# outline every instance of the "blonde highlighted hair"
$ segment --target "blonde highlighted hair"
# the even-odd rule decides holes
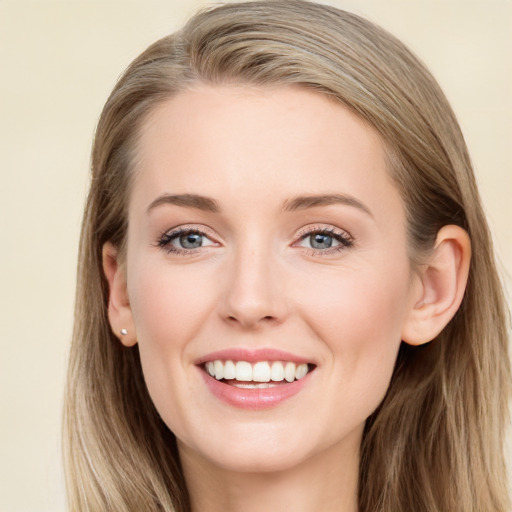
[[[417,264],[431,247],[441,226],[456,223],[468,231],[473,247],[469,280],[461,308],[443,332],[433,342],[416,348],[402,344],[386,398],[366,423],[361,450],[359,489],[359,512],[507,512],[509,506],[503,449],[510,385],[505,302],[494,262],[492,244],[463,136],[447,100],[427,69],[393,36],[364,19],[336,8],[298,0],[268,0],[224,5],[197,13],[183,29],[154,43],[128,67],[108,99],[98,124],[92,157],[92,179],[82,227],[75,320],[65,404],[64,448],[69,507],[72,512],[189,511],[189,503],[174,437],[157,414],[145,386],[137,348],[124,348],[111,331],[107,316],[108,289],[102,270],[102,245],[109,240],[122,249],[127,231],[127,206],[136,159],[138,133],[148,114],[164,101],[197,82],[213,84],[232,83],[261,86],[290,85],[304,87],[336,99],[375,127],[386,144],[390,171],[407,209],[411,260]]]

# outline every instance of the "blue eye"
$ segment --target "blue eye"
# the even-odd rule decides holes
[[[158,246],[166,249],[170,252],[181,253],[185,253],[189,251],[193,251],[202,247],[215,245],[215,243],[199,230],[179,228],[179,229],[164,234],[158,242]]]
[[[323,233],[317,233],[309,236],[309,243],[312,248],[317,249],[326,249],[330,248],[334,245],[335,246],[339,245],[340,242],[336,240],[330,235]]]
[[[353,245],[353,240],[347,233],[332,229],[321,229],[315,228],[313,229],[309,229],[306,233],[302,235],[297,245],[301,247],[312,249],[315,253],[324,254],[340,251]]]
[[[196,233],[190,233],[188,234],[182,235],[178,237],[173,240],[174,242],[178,242],[182,248],[190,249],[194,249],[203,246],[203,235]]]

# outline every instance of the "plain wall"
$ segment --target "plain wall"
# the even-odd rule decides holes
[[[60,429],[62,397],[67,354],[72,327],[76,259],[81,214],[88,183],[89,152],[95,125],[103,104],[120,73],[148,44],[179,27],[204,1],[194,0],[144,1],[50,1],[0,0],[0,218],[2,250],[0,256],[0,510],[7,512],[59,512],[65,510],[60,457]],[[510,225],[512,214],[512,2],[508,0],[401,0],[338,0],[329,3],[359,13],[384,26],[408,44],[432,70],[451,101],[466,135],[509,291],[512,265],[512,235]]]

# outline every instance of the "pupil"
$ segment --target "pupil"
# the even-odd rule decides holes
[[[312,247],[318,249],[323,249],[330,248],[332,245],[332,237],[328,235],[322,234],[314,234],[316,235],[312,235],[310,239]]]
[[[202,243],[202,235],[195,233],[188,233],[190,234],[182,235],[180,238],[180,242],[183,248],[191,249],[201,247]]]

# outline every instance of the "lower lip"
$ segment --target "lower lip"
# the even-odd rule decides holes
[[[260,410],[275,407],[300,392],[308,380],[309,374],[302,378],[289,383],[279,384],[274,387],[264,388],[239,388],[235,386],[227,384],[212,377],[200,368],[201,373],[206,384],[212,394],[221,401],[230,405],[241,409]]]

